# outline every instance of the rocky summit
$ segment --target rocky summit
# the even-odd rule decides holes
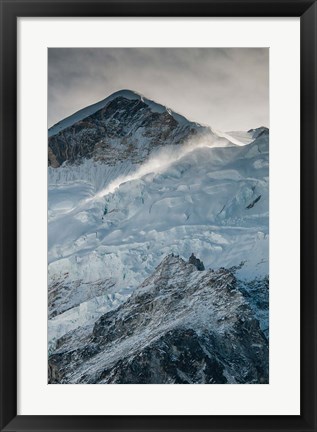
[[[79,163],[84,159],[91,159],[110,165],[129,160],[135,163],[141,163],[152,151],[168,144],[180,144],[191,137],[199,135],[208,137],[211,139],[213,135],[210,128],[189,121],[180,115],[161,105],[149,100],[131,90],[124,90],[115,93],[104,100],[73,115],[49,129],[48,154],[48,165],[57,168],[65,162],[72,164]]]
[[[168,254],[154,271],[132,294],[127,301],[115,309],[103,315],[92,325],[67,334],[60,338],[55,350],[49,357],[49,383],[92,383],[213,384],[236,383],[268,383],[268,341],[244,294],[239,288],[237,279],[231,271],[224,269],[199,271],[196,266],[173,254]]]

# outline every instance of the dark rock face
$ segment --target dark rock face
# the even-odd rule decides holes
[[[260,195],[252,201],[246,208],[246,209],[250,209],[253,208],[256,203],[261,199],[261,195]]]
[[[269,278],[267,275],[266,277],[259,279],[252,280],[247,282],[238,280],[237,283],[237,288],[240,290],[247,300],[257,320],[259,320],[260,326],[267,338],[269,337]]]
[[[258,128],[252,129],[251,129],[247,132],[251,133],[253,138],[256,139],[260,137],[265,135],[269,135],[269,129],[266,127],[263,126]]]
[[[214,356],[207,355],[204,345],[202,347],[200,338],[194,330],[190,329],[176,329],[168,332],[152,345],[147,347],[131,359],[120,361],[115,367],[110,370],[104,370],[99,377],[100,381],[105,383],[109,382],[107,377],[111,376],[111,383],[119,383],[128,384],[132,383],[145,384],[164,384],[173,383],[177,384],[204,383],[208,384],[213,383],[227,383],[227,378],[223,375],[224,367],[220,361]]]
[[[196,269],[200,271],[204,271],[205,269],[203,262],[199,259],[195,257],[194,253],[192,253],[190,257],[188,262],[191,264],[195,265]]]
[[[168,110],[157,112],[140,98],[131,100],[122,96],[118,96],[104,107],[93,114],[54,135],[49,137],[48,144],[48,165],[55,168],[67,161],[71,164],[78,163],[84,158],[92,159],[111,165],[121,160],[130,160],[134,163],[139,163],[147,157],[152,150],[166,144],[180,144],[198,133],[209,134],[210,130],[194,123],[189,122],[179,123]]]
[[[96,321],[94,326],[85,330],[79,329],[64,336],[58,340],[56,348],[49,357],[49,383],[56,383],[211,383],[268,383],[268,342],[244,296],[236,286],[237,281],[232,273],[225,269],[214,271],[197,271],[196,267],[176,256],[170,255],[164,259],[151,276],[142,283],[127,301],[115,310],[108,312]]]

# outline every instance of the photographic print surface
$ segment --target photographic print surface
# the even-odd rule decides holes
[[[265,48],[104,48],[49,48],[48,56],[48,383],[57,384],[269,384],[269,50]]]

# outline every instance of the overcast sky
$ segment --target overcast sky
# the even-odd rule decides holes
[[[223,131],[244,130],[261,126],[269,126],[269,49],[265,48],[207,48],[161,48],[128,48],[124,49],[112,48],[77,48],[73,49],[49,48],[48,53],[48,123],[49,127],[80,109],[105,98],[113,92],[123,89],[133,90],[168,107],[192,120],[202,123]]]

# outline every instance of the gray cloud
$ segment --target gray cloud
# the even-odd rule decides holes
[[[112,48],[49,48],[48,53],[48,125],[50,126],[86,106],[94,103],[123,88],[134,90],[152,99],[169,107],[190,119],[224,131],[235,130],[245,130],[262,125],[269,126],[269,49],[265,48]]]

